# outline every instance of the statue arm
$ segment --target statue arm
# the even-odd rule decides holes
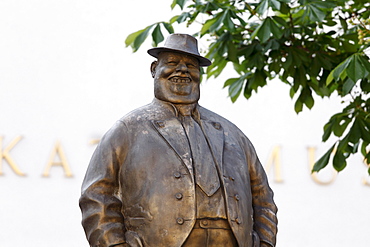
[[[124,127],[123,123],[118,122],[102,139],[94,153],[91,160],[82,185],[82,193],[80,199],[80,206],[82,213],[82,223],[88,240],[91,246],[120,246],[125,243],[124,234],[124,223],[123,216],[121,212],[122,203],[118,197],[119,187],[118,176],[121,162],[120,158],[122,151],[124,136]]]
[[[251,188],[253,200],[254,220],[254,230],[258,235],[262,246],[270,247],[274,247],[276,243],[277,225],[277,216],[276,218],[277,208],[273,199],[273,192],[269,186],[267,177],[265,172],[258,158],[254,148],[248,139],[246,144],[249,169],[250,177]]]

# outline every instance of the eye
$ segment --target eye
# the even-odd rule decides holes
[[[187,67],[191,68],[195,68],[195,64],[189,63],[188,62]]]
[[[177,62],[173,61],[169,61],[168,60],[167,65],[171,65],[172,66],[177,64]]]

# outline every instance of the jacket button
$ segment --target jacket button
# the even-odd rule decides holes
[[[207,226],[208,225],[208,221],[206,220],[202,220],[201,223],[203,226]]]
[[[156,123],[158,127],[162,128],[166,126],[165,125],[164,121],[157,121]]]
[[[237,194],[236,193],[234,197],[236,201],[239,201],[240,200],[240,196]]]
[[[180,172],[175,172],[174,175],[175,178],[180,178],[181,176]]]
[[[183,197],[184,196],[180,193],[176,193],[175,195],[176,199],[181,200]]]
[[[241,219],[237,218],[235,218],[235,222],[238,224],[241,224],[242,223]]]
[[[215,122],[214,121],[213,125],[215,129],[220,130],[221,129],[221,125],[219,123]]]
[[[177,218],[176,220],[177,224],[182,225],[184,223],[184,219],[182,218]]]

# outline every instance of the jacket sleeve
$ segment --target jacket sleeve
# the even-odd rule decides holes
[[[273,192],[269,186],[267,177],[265,172],[258,158],[254,148],[247,138],[245,142],[246,148],[246,154],[248,158],[248,162],[250,177],[253,207],[254,213],[254,230],[258,235],[260,239],[261,243],[269,245],[272,247],[274,247],[276,243],[277,225],[277,216],[276,218],[277,208],[273,199]]]
[[[107,247],[116,245],[125,242],[124,236],[125,230],[123,216],[121,212],[122,203],[119,198],[119,183],[118,176],[125,148],[125,140],[124,136],[125,130],[125,126],[122,122],[118,122],[103,137],[95,151],[92,157],[85,176],[82,186],[82,192],[79,203],[82,213],[82,224],[84,228],[86,236],[91,246],[96,247]]]

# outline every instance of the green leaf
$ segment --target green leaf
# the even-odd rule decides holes
[[[270,26],[271,18],[266,18],[254,32],[252,33],[251,38],[252,39],[254,39],[256,35],[258,37],[261,43],[263,43],[267,41],[270,37],[271,31]]]
[[[152,25],[151,25],[147,27],[138,35],[134,41],[133,45],[133,49],[135,53],[136,52],[145,40],[146,39],[148,35],[150,30],[154,24]]]
[[[232,20],[231,17],[230,12],[229,14],[229,10],[227,10],[227,13],[225,17],[223,22],[224,24],[230,32],[234,32],[235,30],[235,25]]]
[[[316,4],[308,4],[307,6],[306,4],[306,9],[304,14],[303,15],[304,18],[307,18],[307,16],[309,21],[310,19],[310,22],[316,22],[314,21],[322,22],[324,19],[326,15],[326,13],[319,8],[318,7]]]
[[[358,80],[363,78],[365,73],[365,69],[360,60],[358,57],[358,54],[355,54],[351,60],[346,70],[348,77],[354,81],[355,84]]]
[[[164,37],[161,31],[160,26],[161,25],[157,24],[152,33],[152,35],[153,43],[155,47],[161,42],[164,40]]]
[[[170,34],[174,33],[174,29],[172,25],[171,24],[166,22],[162,22],[162,23],[165,28]]]
[[[188,0],[173,0],[172,4],[171,5],[171,9],[175,9],[173,8],[177,5],[181,6],[180,7],[182,11],[185,4],[185,2]]]
[[[228,55],[228,59],[233,62],[238,62],[237,51],[237,50],[235,46],[232,42],[233,41],[229,41],[228,44],[227,48],[229,49],[227,51]]]
[[[358,119],[355,119],[355,120],[351,128],[350,127],[349,136],[349,141],[352,143],[357,143],[361,137],[361,127]]]
[[[359,117],[358,122],[359,122],[359,126],[361,134],[361,138],[366,142],[370,143],[370,133],[368,129],[366,127],[365,122],[361,119]]]
[[[332,78],[333,77],[335,81],[337,81],[345,74],[346,76],[346,69],[353,58],[353,56],[351,56],[346,59],[346,60],[341,63],[335,68],[334,69],[330,74],[332,74]],[[329,82],[327,78],[326,84],[329,85],[330,81]],[[329,78],[330,75],[327,77]]]
[[[340,18],[340,22],[344,32],[347,32],[348,28],[348,25],[346,20],[341,17],[338,18]]]
[[[361,80],[360,86],[363,92],[368,94],[370,91],[370,84],[369,80],[365,79],[363,80]]]
[[[256,9],[256,12],[261,15],[262,15],[267,11],[268,7],[268,0],[261,0]]]
[[[290,94],[290,98],[293,98],[296,92],[292,86],[290,89],[289,96]]]
[[[363,156],[366,156],[367,152],[367,147],[369,144],[369,142],[364,142],[366,141],[362,142],[361,148],[361,152]],[[370,163],[370,160],[369,161]]]
[[[177,16],[173,16],[170,20],[169,23],[172,24],[174,23],[179,19],[180,15],[175,15]]]
[[[365,72],[369,74],[370,74],[370,64],[369,57],[365,55],[359,55],[358,58],[362,64],[364,69],[365,69]]]
[[[217,20],[218,19],[215,18],[207,20],[203,26],[202,27],[201,32],[200,30],[201,35],[203,35],[209,32],[210,32],[210,28],[213,24],[217,22]]]
[[[238,78],[231,78],[227,80],[226,80],[223,86],[223,88],[224,88],[231,85],[232,84],[238,80],[240,79]]]
[[[330,11],[332,8],[337,7],[337,3],[334,1],[317,1],[313,3],[316,7],[321,9],[325,11]]]
[[[183,12],[182,14],[178,16],[176,20],[179,24],[184,22],[188,18],[191,16],[190,13],[186,12]],[[171,18],[170,24],[171,23],[173,23]]]
[[[202,37],[205,33],[210,33],[216,31],[223,22],[229,12],[228,11],[224,11],[219,13],[212,19],[206,21],[202,28],[200,32]]]
[[[317,172],[326,167],[329,161],[331,155],[336,144],[334,144],[319,160],[315,163],[313,167],[312,172]]]
[[[324,142],[327,141],[333,131],[334,120],[334,116],[333,118],[332,116],[328,123],[327,122],[324,126],[324,133],[322,137],[322,141]]]
[[[347,165],[346,160],[343,154],[343,153],[338,150],[337,150],[335,155],[334,156],[333,161],[333,165],[336,170],[337,171],[339,172],[343,170],[346,166]]]
[[[326,85],[328,85],[332,82],[334,78],[333,73],[334,75],[334,70],[332,70],[328,76],[326,80]]]
[[[333,131],[334,135],[338,137],[342,136],[345,130],[349,124],[352,120],[352,119],[345,116],[341,116],[343,117],[339,117],[333,121]],[[344,114],[339,114],[342,115]]]
[[[229,87],[229,95],[231,99],[232,102],[234,103],[239,96],[243,87],[244,82],[244,78],[243,80],[242,77],[232,83]]]
[[[275,22],[284,27],[288,27],[288,25],[287,21],[282,18],[278,16],[273,16],[272,18],[274,22]]]
[[[303,107],[303,104],[298,98],[295,104],[295,112],[298,113],[302,111]]]
[[[155,24],[148,26],[145,28],[136,32],[132,33],[127,37],[125,41],[126,47],[129,46],[131,46],[133,50],[133,52],[136,52],[148,36],[150,30]]]
[[[289,5],[285,3],[281,3],[280,13],[281,11],[281,13],[286,15],[287,14],[289,13],[290,9]]]
[[[352,89],[355,85],[354,81],[349,78],[347,78],[347,79],[343,85],[342,94],[342,96],[344,96],[348,94],[350,92],[351,92]]]
[[[269,4],[272,8],[274,10],[280,10],[280,6],[281,6],[280,2],[276,0],[269,0]]]
[[[128,36],[125,41],[126,47],[127,47],[133,44],[133,43],[137,37],[139,35],[145,31],[145,29],[143,29],[138,31],[137,31],[133,33],[132,33],[129,35]]]
[[[177,0],[173,0],[172,4],[171,5],[171,9],[172,9],[176,6],[177,2]]]
[[[310,109],[312,109],[312,108],[314,105],[314,100],[312,96],[311,90],[308,91],[310,92],[306,95],[305,102],[304,102],[306,106]]]
[[[283,29],[279,26],[277,24],[274,20],[275,19],[269,19],[271,20],[270,23],[270,29],[273,34],[274,37],[278,39],[280,39],[282,37],[283,33]]]
[[[225,67],[228,61],[226,59],[222,58],[218,63],[217,61],[217,66],[212,71],[208,71],[207,69],[207,78],[211,78],[209,77],[214,76],[216,79],[219,76]],[[216,61],[215,62],[216,64]]]

